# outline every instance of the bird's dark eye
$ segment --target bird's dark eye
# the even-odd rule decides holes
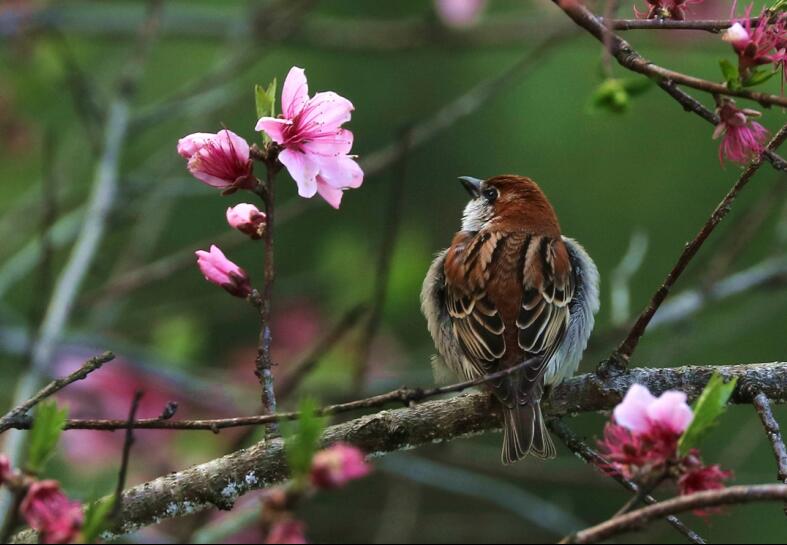
[[[498,196],[498,190],[493,187],[487,187],[482,192],[483,197],[490,203],[494,202]]]

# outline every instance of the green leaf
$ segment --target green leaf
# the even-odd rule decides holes
[[[697,447],[702,439],[712,427],[716,424],[718,419],[724,412],[737,383],[737,378],[725,383],[721,375],[714,373],[693,408],[694,416],[691,423],[681,438],[679,444],[679,453],[682,457],[692,448]]]
[[[35,412],[33,426],[30,433],[30,447],[26,466],[28,471],[33,474],[41,474],[50,458],[54,455],[61,434],[68,415],[68,408],[60,409],[55,401],[50,400],[40,403]]]
[[[732,90],[738,90],[741,88],[740,75],[738,69],[732,62],[727,59],[723,59],[719,61],[722,74],[725,80],[727,87]]]
[[[622,113],[626,111],[630,105],[629,94],[623,81],[615,78],[608,78],[596,88],[591,97],[590,104],[591,111],[606,111],[614,113]]]
[[[82,542],[87,543],[95,543],[99,540],[100,536],[109,526],[109,521],[114,505],[114,497],[107,498],[93,502],[89,505],[86,511],[82,531]]]
[[[256,112],[258,117],[275,117],[275,106],[277,87],[277,81],[275,77],[266,88],[260,85],[255,85],[255,94]]]
[[[743,87],[751,87],[762,84],[767,81],[774,76],[778,72],[763,69],[759,69],[752,73],[743,83]]]
[[[297,423],[283,422],[281,427],[285,441],[285,449],[288,462],[292,475],[296,482],[301,482],[309,475],[313,457],[319,447],[319,440],[325,427],[324,419],[316,416],[317,405],[316,401],[310,398],[306,398],[301,401],[299,409],[301,415]]]

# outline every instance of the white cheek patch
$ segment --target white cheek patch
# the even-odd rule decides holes
[[[464,209],[462,224],[462,231],[478,231],[491,219],[492,213],[492,207],[483,199],[478,198],[470,201]]]

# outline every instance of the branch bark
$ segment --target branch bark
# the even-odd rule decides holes
[[[250,447],[177,473],[170,474],[127,490],[123,496],[123,510],[118,523],[112,530],[113,536],[118,536],[161,521],[197,512],[212,507],[230,509],[238,497],[252,490],[269,487],[288,479],[288,471],[281,438],[273,438]],[[620,401],[632,383],[644,384],[656,395],[670,388],[682,390],[693,400],[698,396],[713,373],[717,372],[726,378],[739,377],[738,385],[731,399],[736,403],[751,403],[759,392],[773,399],[783,399],[787,386],[787,362],[718,366],[694,366],[662,369],[636,368],[627,373],[602,379],[595,374],[587,374],[568,380],[554,390],[545,408],[546,414],[556,416],[611,409]],[[356,445],[372,456],[479,434],[499,428],[499,418],[487,394],[475,393],[426,402],[412,407],[378,412],[329,427],[321,438],[324,445],[342,441]],[[14,542],[29,542],[36,539],[31,531],[18,534]]]
[[[650,522],[666,515],[733,504],[779,500],[787,500],[787,485],[777,484],[761,485],[735,486],[719,490],[701,492],[664,501],[612,519],[578,533],[568,542],[573,543],[595,543],[644,526]]]

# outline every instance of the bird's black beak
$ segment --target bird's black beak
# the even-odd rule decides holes
[[[476,198],[480,195],[480,191],[482,180],[472,177],[467,176],[463,176],[458,178],[461,183],[472,197]]]

